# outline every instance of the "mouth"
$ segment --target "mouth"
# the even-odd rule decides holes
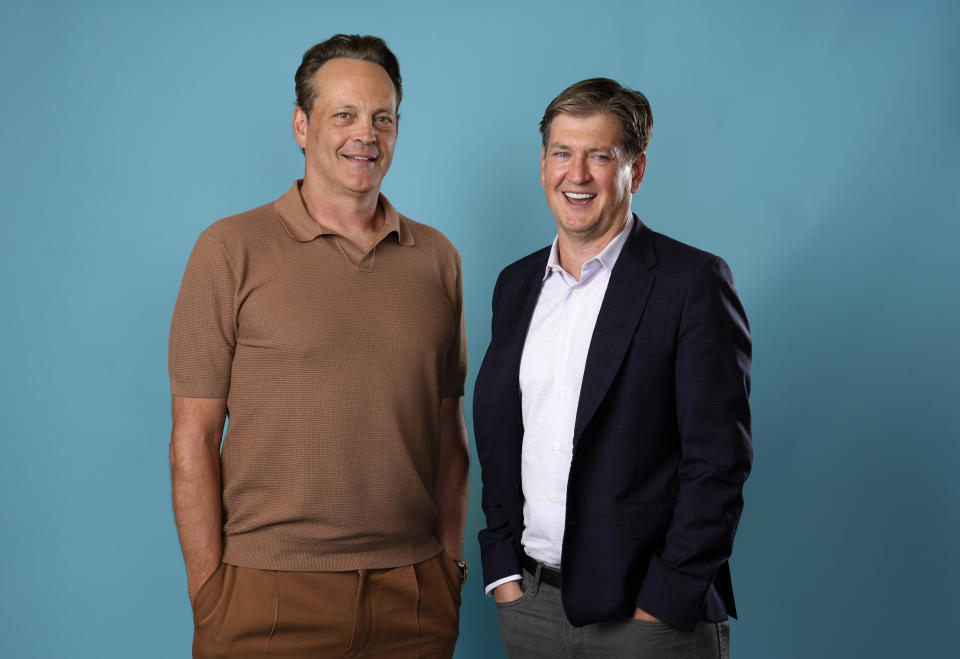
[[[377,156],[373,155],[365,154],[343,154],[342,157],[352,161],[363,163],[373,163],[377,161]]]
[[[563,192],[563,194],[569,204],[575,207],[583,207],[589,205],[597,195],[596,193]]]

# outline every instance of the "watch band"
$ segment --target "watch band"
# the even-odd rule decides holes
[[[467,576],[468,570],[468,566],[466,561],[462,560],[454,560],[454,562],[460,570],[461,574],[461,585],[465,583]]]

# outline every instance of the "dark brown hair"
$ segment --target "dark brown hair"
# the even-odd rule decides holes
[[[367,61],[380,65],[387,73],[395,87],[398,109],[402,96],[402,82],[397,58],[382,38],[366,35],[358,35],[336,34],[327,40],[317,44],[306,52],[295,75],[296,103],[306,114],[309,118],[317,93],[314,87],[314,78],[317,71],[327,61],[337,58],[347,58]]]
[[[540,124],[540,130],[544,147],[548,145],[551,125],[554,118],[561,113],[579,116],[588,116],[605,112],[609,112],[618,118],[622,126],[622,145],[629,159],[647,149],[652,133],[653,122],[651,107],[646,97],[640,92],[623,86],[610,78],[592,78],[575,83],[566,89],[553,99],[546,109]]]

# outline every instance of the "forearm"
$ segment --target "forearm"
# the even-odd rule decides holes
[[[192,598],[206,580],[216,569],[222,559],[222,517],[220,463],[219,446],[223,423],[193,424],[181,418],[178,424],[176,413],[170,448],[171,476],[174,513],[188,578],[188,592]]]
[[[469,493],[469,454],[467,434],[459,398],[444,398],[441,403],[441,449],[438,475],[434,493],[434,499],[437,509],[437,516],[434,529],[435,536],[450,556],[456,559],[462,558],[464,533]]]

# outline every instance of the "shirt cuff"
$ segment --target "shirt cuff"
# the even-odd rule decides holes
[[[505,583],[512,581],[522,580],[522,574],[515,574],[503,578],[491,583],[485,587],[485,593],[489,598],[493,589]]]

